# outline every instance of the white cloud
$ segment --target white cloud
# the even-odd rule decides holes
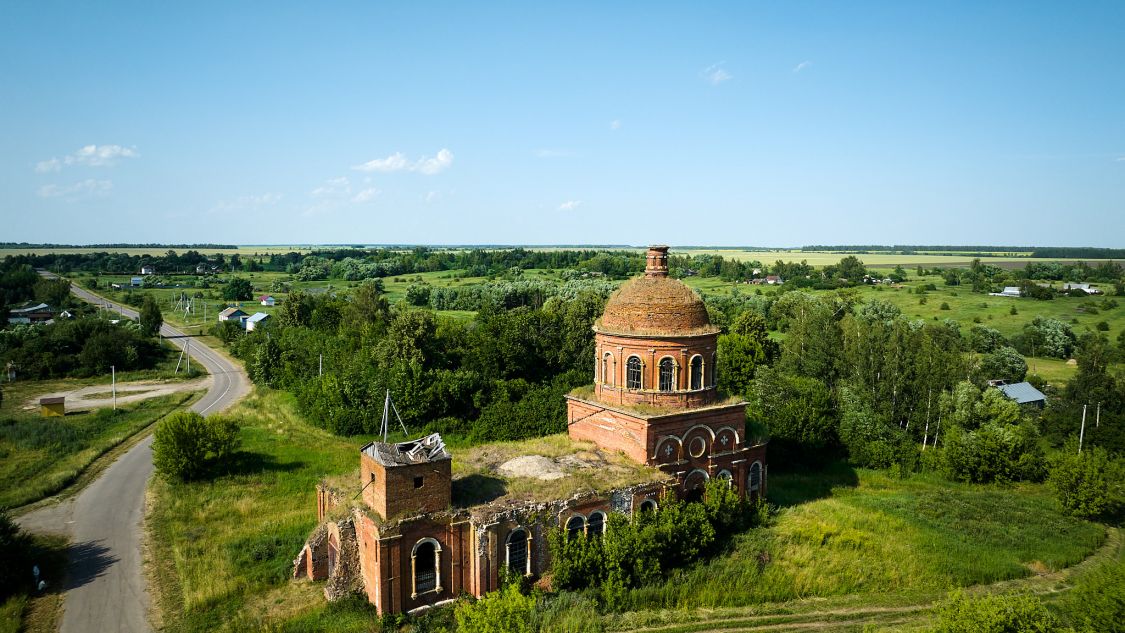
[[[812,65],[811,61],[806,60],[801,62],[794,67],[792,72],[798,73]]]
[[[348,177],[340,177],[327,180],[324,184],[312,190],[310,194],[315,197],[337,197],[351,195],[351,185]]]
[[[610,130],[615,131],[621,129],[621,121],[618,119],[614,119],[616,120],[611,121],[609,125]]]
[[[116,145],[87,145],[60,159],[56,157],[37,163],[36,171],[41,173],[61,170],[64,166],[79,165],[98,167],[114,165],[119,159],[128,158],[137,158],[139,154],[135,148]]]
[[[397,152],[387,157],[380,159],[375,159],[359,165],[353,166],[353,170],[369,172],[375,171],[382,172],[390,172],[402,170],[408,168],[408,162],[405,156],[401,152]]]
[[[367,188],[362,190],[350,199],[354,203],[365,203],[374,199],[380,192],[377,188]]]
[[[397,152],[385,158],[374,159],[352,167],[353,170],[367,172],[376,172],[416,171],[427,175],[431,175],[441,172],[451,165],[454,157],[451,151],[443,148],[433,157],[423,157],[417,161],[411,162],[402,152]]]
[[[571,211],[575,210],[583,204],[583,202],[579,200],[568,200],[559,205],[558,208],[559,211]]]
[[[704,69],[701,73],[706,80],[713,85],[716,86],[733,78],[734,77],[721,66],[726,62],[720,62]]]
[[[68,186],[62,186],[54,184],[45,185],[39,188],[38,195],[44,198],[62,198],[70,200],[91,196],[108,194],[112,188],[112,182],[108,180],[100,180],[88,179]]]
[[[430,203],[436,200],[441,196],[440,192],[431,190],[426,193],[423,197],[423,199],[426,203]]]
[[[453,155],[451,151],[447,149],[441,149],[434,158],[429,158],[425,157],[418,162],[415,168],[422,173],[429,175],[435,174],[448,168],[453,163]]]

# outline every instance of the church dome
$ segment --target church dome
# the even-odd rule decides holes
[[[691,288],[667,275],[667,246],[654,246],[649,249],[645,275],[625,282],[609,299],[602,316],[594,325],[596,331],[605,333],[650,336],[685,336],[717,333],[718,329],[711,326],[703,300]]]

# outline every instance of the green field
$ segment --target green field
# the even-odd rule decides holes
[[[24,403],[38,394],[72,389],[104,381],[100,380],[30,381],[13,383],[4,387],[4,399],[0,407],[0,508],[21,506],[54,494],[73,484],[95,460],[167,414],[183,407],[195,399],[199,393],[183,393],[155,398],[119,407],[115,413],[112,409],[69,413],[63,417],[41,418],[37,409],[25,410]]]
[[[776,604],[800,598],[856,596],[854,601],[869,605],[937,598],[950,588],[1047,573],[1083,559],[1104,541],[1104,527],[1063,516],[1045,485],[981,486],[952,483],[925,474],[899,479],[879,471],[857,470],[838,464],[824,473],[774,474],[769,482],[771,500],[783,507],[771,524],[736,537],[729,553],[673,576],[666,584],[634,591],[630,597],[639,613],[604,616],[609,627],[625,631],[667,614],[753,604],[758,609],[788,609]],[[147,523],[156,548],[155,593],[169,631],[325,630],[330,631],[371,630],[374,612],[360,601],[328,606],[318,583],[289,580],[292,560],[316,522],[314,485],[323,476],[341,476],[356,469],[358,448],[367,438],[341,438],[312,427],[295,413],[290,395],[260,390],[231,412],[242,420],[242,451],[216,480],[184,484],[152,481],[154,504]]]

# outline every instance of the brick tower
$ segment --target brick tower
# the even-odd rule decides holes
[[[653,246],[648,249],[645,274],[627,282],[608,299],[603,316],[594,323],[596,349],[593,397],[568,396],[568,427],[571,438],[593,442],[606,449],[622,451],[638,462],[655,466],[677,477],[680,497],[690,498],[698,495],[705,482],[714,476],[727,479],[744,495],[763,495],[766,475],[765,444],[745,445],[745,401],[720,399],[716,388],[715,371],[718,329],[710,324],[703,300],[685,284],[668,276],[668,246]]]

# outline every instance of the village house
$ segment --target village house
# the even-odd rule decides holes
[[[242,319],[246,318],[248,314],[242,310],[236,307],[228,307],[220,312],[218,316],[218,321],[223,322],[231,320],[241,323]]]
[[[563,528],[570,537],[595,537],[605,532],[610,513],[656,512],[667,497],[698,501],[708,480],[722,479],[742,496],[758,498],[765,494],[767,478],[766,445],[745,437],[746,403],[736,398],[721,399],[716,389],[717,327],[710,324],[704,303],[689,287],[667,275],[667,246],[649,248],[645,275],[626,282],[608,301],[603,315],[595,323],[594,384],[567,395],[568,436],[477,446],[452,456],[437,433],[401,443],[371,442],[358,450],[359,472],[318,484],[316,510],[319,523],[295,559],[293,577],[326,580],[325,595],[330,601],[360,592],[383,614],[408,612],[451,601],[464,593],[479,597],[499,587],[502,569],[534,579],[550,569],[549,532]],[[536,451],[539,445],[550,446],[551,457]]]
[[[28,302],[22,306],[9,309],[7,320],[8,324],[41,324],[49,322],[53,319],[54,314],[48,304]]]
[[[150,265],[146,265],[141,267],[140,274],[143,275],[152,275],[156,274],[156,270],[154,266]]]
[[[1089,294],[1101,294],[1102,291],[1088,283],[1081,283],[1067,282],[1063,284],[1063,290],[1081,290]]]
[[[264,295],[260,297],[260,305],[268,307],[272,307],[276,305],[276,299],[272,296],[268,295]]]
[[[260,312],[258,312],[253,315],[246,317],[242,320],[243,326],[248,332],[253,331],[258,327],[263,325],[271,318],[269,314]]]

